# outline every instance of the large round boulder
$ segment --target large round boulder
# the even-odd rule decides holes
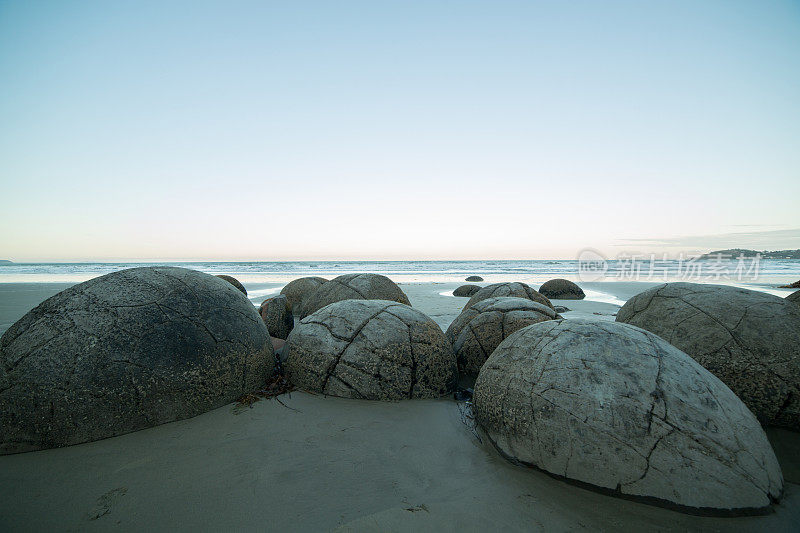
[[[579,300],[585,298],[585,293],[578,285],[571,281],[559,278],[547,281],[540,287],[538,292],[549,299],[562,299]]]
[[[618,312],[616,320],[643,328],[656,334],[691,356],[729,386],[756,415],[762,423],[800,429],[800,307],[783,298],[760,292],[728,286],[686,283],[671,283],[658,286],[632,297]]]
[[[575,319],[542,322],[521,329],[504,340],[485,363],[475,384],[474,403],[476,420],[498,449],[505,455],[522,464],[534,466],[552,474],[617,494],[681,508],[726,514],[765,508],[782,495],[783,479],[778,462],[764,432],[755,417],[727,386],[687,355],[652,333],[629,325],[603,321]]]
[[[787,296],[786,297],[786,301],[787,300],[794,303],[800,304],[800,290],[799,290],[792,293]]]
[[[481,282],[485,280],[481,277],[476,275],[472,275],[466,278],[465,277],[465,281],[472,282]]]
[[[259,313],[267,328],[271,337],[282,339],[286,339],[294,326],[294,318],[289,308],[286,295],[279,295],[262,301],[259,309]]]
[[[292,281],[285,286],[279,293],[285,295],[287,299],[289,310],[296,316],[302,316],[303,304],[320,286],[329,280],[321,277],[303,277]]]
[[[463,309],[466,310],[476,303],[489,298],[506,297],[516,297],[525,298],[545,305],[551,308],[553,307],[549,299],[538,292],[525,283],[517,282],[500,283],[492,284],[482,288],[472,296]]]
[[[143,267],[114,272],[74,286],[51,297],[25,315],[0,338],[0,453],[11,453],[76,444],[101,439],[189,417],[217,408],[261,387],[272,372],[275,360],[267,329],[250,301],[229,283],[214,276],[188,269],[167,267]]]
[[[372,299],[393,301],[404,304],[410,305],[410,301],[403,291],[393,282],[383,275],[368,273],[350,274],[339,276],[321,285],[308,299],[303,306],[301,314],[296,316],[305,317],[332,303],[350,299],[372,300]]]
[[[464,285],[460,286],[453,291],[453,296],[460,297],[470,297],[480,290],[481,288],[480,286],[468,284],[469,285]]]
[[[287,341],[288,350],[284,367],[290,381],[299,388],[335,396],[376,400],[398,400],[406,398],[436,398],[452,391],[457,377],[456,362],[450,344],[437,324],[426,315],[406,305],[383,300],[346,300],[332,304],[305,318],[294,328]]]
[[[524,298],[510,297],[484,299],[462,312],[452,323],[446,332],[447,339],[452,343],[457,359],[459,371],[471,375],[477,375],[482,365],[495,349],[505,338],[521,328],[543,321],[561,318],[553,309],[542,304]]]
[[[241,291],[246,297],[247,293],[245,286],[235,278],[229,275],[217,275],[217,277],[226,281],[232,285],[240,291]]]

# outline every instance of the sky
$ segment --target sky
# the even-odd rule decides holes
[[[760,250],[800,247],[800,1],[581,2],[529,1],[202,2],[198,1],[89,2],[0,0],[0,259],[19,261],[127,260],[458,259],[575,258],[581,249],[592,248],[607,254],[718,249],[745,243]]]

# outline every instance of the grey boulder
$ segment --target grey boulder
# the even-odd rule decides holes
[[[482,277],[474,275],[473,275],[466,278],[465,277],[465,281],[472,282],[481,282],[485,280]]]
[[[183,268],[143,267],[114,272],[74,286],[51,297],[25,315],[0,338],[0,453],[12,453],[70,445],[101,439],[191,417],[226,404],[262,386],[273,371],[274,357],[267,330],[251,302],[229,283],[214,276]]]
[[[246,296],[247,292],[243,284],[233,277],[228,275],[217,275],[217,277],[226,281],[235,287],[240,291]]]
[[[294,326],[294,318],[292,313],[289,309],[287,298],[284,294],[264,300],[261,304],[259,309],[259,313],[267,328],[271,337],[275,337],[281,339],[286,339]]]
[[[616,320],[643,328],[656,334],[691,356],[730,387],[764,424],[800,429],[800,307],[783,298],[760,292],[728,286],[686,283],[670,283],[655,287],[631,298],[618,312]]]
[[[464,285],[460,286],[453,291],[453,295],[457,297],[470,297],[480,290],[482,288],[479,286],[469,284],[471,285]]]
[[[304,303],[320,286],[329,280],[321,277],[304,277],[291,281],[279,292],[287,298],[289,310],[296,316],[302,316],[302,312]]]
[[[332,303],[350,299],[357,299],[370,300],[375,299],[393,301],[404,304],[410,305],[408,298],[398,286],[388,278],[378,274],[365,273],[361,274],[350,274],[339,276],[321,285],[306,301],[300,314],[294,316],[305,317]]]
[[[308,391],[343,397],[376,400],[398,400],[406,398],[428,398],[439,397],[452,391],[457,377],[456,362],[450,344],[437,324],[424,314],[406,305],[383,300],[346,300],[329,305],[300,321],[288,338],[286,359],[284,366],[288,379],[297,387]]]
[[[585,292],[576,284],[568,280],[559,278],[547,281],[539,289],[539,293],[548,298],[549,299],[564,299],[579,300],[585,298]]]
[[[522,464],[534,466],[552,474],[625,496],[686,510],[728,514],[744,513],[765,508],[782,495],[783,479],[778,462],[764,432],[753,414],[723,383],[687,355],[652,333],[629,325],[611,322],[575,319],[544,322],[523,328],[505,339],[485,363],[474,387],[475,418],[501,453]]]
[[[552,308],[550,300],[538,292],[525,283],[517,282],[506,282],[493,284],[484,287],[478,291],[472,296],[463,309],[466,310],[476,303],[489,298],[504,297],[516,297],[525,298],[542,304]]]
[[[554,310],[537,302],[522,298],[512,297],[502,297],[483,300],[462,312],[451,324],[446,333],[456,355],[459,371],[471,375],[477,375],[482,365],[495,349],[505,338],[521,328],[543,321],[561,318]]]
[[[800,304],[800,290],[786,296],[786,300],[787,300],[794,303]]]

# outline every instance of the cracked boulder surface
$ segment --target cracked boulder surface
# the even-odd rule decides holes
[[[294,326],[294,319],[293,315],[289,309],[288,301],[285,295],[280,295],[265,300],[260,304],[259,312],[269,332],[270,336],[285,340]]]
[[[315,312],[332,303],[350,299],[375,300],[387,300],[410,305],[410,301],[404,292],[392,281],[387,277],[383,275],[368,273],[350,274],[339,276],[321,285],[308,299],[303,306],[302,313],[294,315],[302,318]]]
[[[219,275],[215,276],[228,282],[240,291],[246,296],[247,292],[243,284],[233,277],[228,275]]]
[[[552,308],[550,300],[526,284],[519,282],[495,283],[484,287],[478,291],[472,296],[463,309],[466,310],[476,303],[489,298],[506,297],[516,297],[525,298],[542,304]]]
[[[689,511],[729,514],[763,511],[782,494],[783,480],[780,467],[764,432],[753,414],[723,383],[686,354],[650,332],[625,324],[595,320],[574,319],[548,321],[526,327],[506,338],[485,363],[475,384],[474,403],[476,419],[500,452],[514,461],[618,495]]]
[[[169,267],[143,267],[114,272],[74,286],[51,297],[25,315],[0,337],[0,453],[13,453],[71,445],[106,438],[197,415],[226,404],[263,386],[273,369],[274,357],[267,329],[250,301],[229,283],[217,277],[192,270]]]
[[[731,388],[764,424],[800,430],[800,307],[785,299],[761,292],[728,286],[685,283],[668,283],[656,287],[632,297],[619,311],[615,321],[631,324],[653,332],[692,357]]]
[[[452,323],[445,333],[456,355],[459,371],[473,376],[477,375],[481,367],[499,344],[508,336],[522,328],[539,322],[561,318],[554,310],[542,304],[524,298],[508,297],[501,297],[482,300],[460,314]]]
[[[283,366],[290,381],[300,389],[340,397],[375,400],[398,400],[412,398],[436,398],[453,391],[457,377],[456,361],[450,344],[438,325],[426,315],[406,305],[384,300],[347,300],[329,305],[300,321],[287,340],[288,354]]]
[[[797,291],[788,295],[785,299],[791,302],[798,304],[800,304],[800,290]]]
[[[288,309],[296,316],[302,316],[302,312],[304,303],[319,287],[329,280],[321,277],[302,277],[294,280],[287,284],[279,293],[286,296],[288,303]]]
[[[585,293],[578,285],[571,281],[559,278],[548,281],[541,285],[538,292],[549,299],[560,299],[579,300],[585,298]]]
[[[453,291],[453,296],[460,297],[471,297],[481,289],[481,287],[476,285],[469,284],[460,286]]]

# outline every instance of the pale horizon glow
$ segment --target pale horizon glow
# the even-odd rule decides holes
[[[581,249],[594,248],[611,257],[621,252],[676,253],[736,247],[777,250],[800,247],[800,2],[518,2],[431,3],[427,2],[15,2],[0,4],[0,258],[20,262],[48,261],[574,259]]]

